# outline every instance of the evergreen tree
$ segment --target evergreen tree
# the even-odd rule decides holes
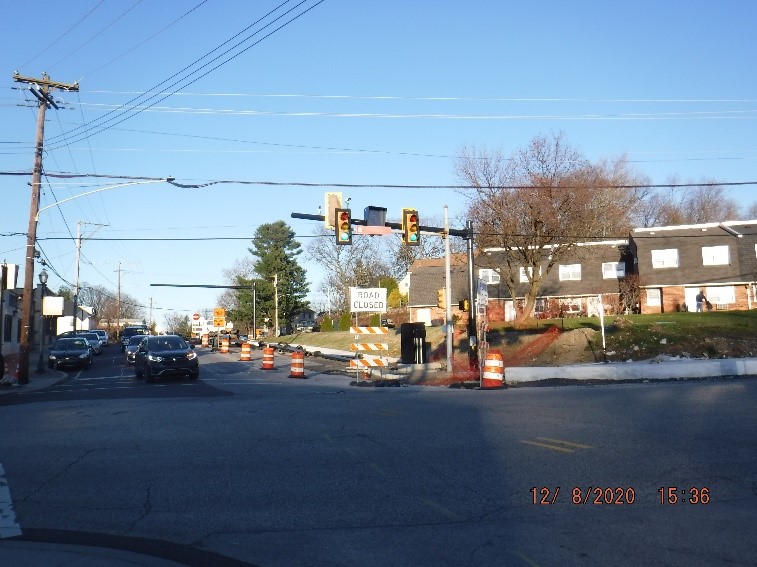
[[[257,298],[257,311],[259,320],[266,316],[273,320],[275,316],[275,297],[278,290],[279,325],[282,326],[291,322],[297,312],[307,307],[308,303],[305,299],[309,290],[305,270],[298,263],[297,258],[302,251],[299,243],[295,239],[295,233],[283,220],[259,226],[252,240],[252,248],[249,248],[250,253],[257,258],[254,264],[254,271],[259,277],[256,284]],[[251,298],[251,292],[244,292],[245,297]]]

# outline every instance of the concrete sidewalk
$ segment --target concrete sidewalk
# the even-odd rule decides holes
[[[725,359],[701,359],[662,356],[646,361],[598,363],[544,367],[530,367],[524,366],[508,367],[505,359],[505,384],[523,384],[551,380],[584,381],[637,381],[738,377],[757,377],[757,358]],[[401,379],[446,374],[446,361],[423,364],[401,364],[397,358],[381,357],[389,364],[383,374],[388,378]],[[355,357],[355,352],[302,345],[302,349],[313,355],[347,360]],[[380,358],[376,355],[364,354],[362,358]]]

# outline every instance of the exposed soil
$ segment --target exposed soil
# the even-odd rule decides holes
[[[757,342],[750,338],[717,337],[695,338],[674,343],[667,341],[663,336],[657,340],[645,342],[643,346],[633,345],[627,349],[620,351],[613,350],[613,342],[610,336],[607,340],[607,357],[609,361],[648,360],[660,356],[695,358],[740,358],[757,356]],[[555,366],[599,362],[604,360],[601,333],[592,329],[582,328],[560,333],[556,340],[539,353],[535,353],[521,364],[525,366]],[[507,351],[514,355],[531,339],[523,337],[502,350],[507,358]]]

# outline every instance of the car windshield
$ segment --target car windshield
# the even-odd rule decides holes
[[[140,344],[143,339],[144,341],[144,336],[140,335],[136,336],[134,336],[129,339],[129,346],[138,345]]]
[[[69,349],[84,349],[88,348],[88,343],[83,339],[61,339],[57,340],[53,348],[56,349],[68,350]]]
[[[149,345],[149,350],[156,351],[176,350],[187,349],[188,347],[187,343],[179,337],[160,337],[151,341]]]
[[[81,336],[88,340],[95,340],[99,341],[99,337],[94,333],[83,333]]]

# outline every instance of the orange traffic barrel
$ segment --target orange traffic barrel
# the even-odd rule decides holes
[[[274,349],[270,347],[264,347],[262,357],[262,362],[261,369],[274,369]]]
[[[251,345],[247,342],[242,342],[241,348],[240,361],[251,361]]]
[[[501,352],[494,350],[490,350],[487,354],[484,362],[483,371],[481,377],[481,388],[501,388],[504,384],[504,365],[503,356]]]
[[[221,339],[220,353],[224,354],[228,354],[229,352],[229,339]]]
[[[209,338],[208,334],[203,334],[201,338],[201,346],[204,347],[208,347],[209,345]]]
[[[300,351],[296,351],[292,353],[291,358],[290,378],[304,378],[304,352]]]

